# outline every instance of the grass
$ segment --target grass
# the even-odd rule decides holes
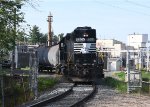
[[[143,70],[141,71],[142,75],[142,80],[148,82],[150,82],[150,72],[145,71],[147,70]],[[143,94],[144,92],[144,94],[147,93],[145,94],[150,93],[150,86],[148,84],[144,83],[142,83],[142,90],[141,88]]]
[[[32,93],[29,89],[29,85],[28,80],[30,80],[26,77],[24,77],[24,86],[26,87],[23,87],[23,84],[19,82],[20,80],[20,79],[9,77],[11,76],[5,76],[7,75],[3,76],[3,87],[5,98],[4,97],[5,101],[4,99],[5,103],[5,107],[10,107],[11,104],[11,107],[14,106],[19,105],[24,102],[29,101],[31,99],[33,99],[31,98],[34,96],[28,95]],[[0,100],[2,98],[1,94],[0,96]],[[1,87],[0,89],[1,91]]]
[[[24,67],[26,68],[21,68],[21,70],[30,70],[30,67]]]
[[[9,74],[11,70],[9,69],[0,69],[0,75],[4,75]]]
[[[125,82],[115,79],[111,77],[106,77],[105,80],[105,84],[114,88],[120,92],[124,92],[123,93],[127,91],[127,84]]]
[[[141,71],[142,75],[142,80],[145,81],[150,81],[150,72],[147,72],[144,70]],[[120,72],[118,73],[113,74],[120,80],[123,81],[125,81],[125,74],[126,76],[125,72]]]
[[[120,81],[125,81],[125,74],[126,76],[125,72],[118,72],[120,73],[115,73],[115,77],[116,75],[117,77]]]
[[[150,81],[150,72],[147,72],[144,70],[141,71],[142,75],[142,80],[145,81]]]
[[[4,86],[5,91],[4,89],[5,99],[5,105],[6,107],[10,107],[10,105],[14,106],[19,105],[34,98],[33,92],[31,90],[27,90],[29,89],[29,78],[27,77],[24,78],[25,82],[24,80],[24,88],[22,84],[21,85],[17,79],[14,79],[12,82],[12,80],[9,76],[5,76],[4,79],[4,84],[5,88]],[[54,86],[58,81],[58,79],[57,78],[41,77],[39,78],[38,79],[38,90],[39,92],[46,91],[50,88]],[[2,104],[0,100],[0,102],[0,107],[2,106],[1,103]],[[2,98],[1,94],[0,96],[0,99]],[[1,91],[1,86],[0,89]],[[26,91],[23,90],[25,89]]]
[[[118,73],[113,74],[118,78],[118,80],[111,78],[106,78],[107,84],[122,92],[125,92],[127,88],[127,84],[122,82],[125,81],[125,74],[126,76],[125,72],[120,72]],[[150,81],[150,72],[148,72],[144,70],[141,71],[142,75],[142,80],[148,82]],[[142,84],[141,93],[149,93],[150,89],[149,85],[145,83]]]
[[[58,80],[55,78],[50,78],[46,77],[48,78],[44,77],[40,77],[39,79],[38,77],[38,91],[41,92],[46,90],[52,87],[56,84]]]

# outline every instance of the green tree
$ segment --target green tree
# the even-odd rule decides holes
[[[45,34],[41,33],[40,43],[43,44],[45,44],[46,46],[48,34]]]
[[[63,38],[64,34],[65,33],[57,34],[59,35],[54,35],[54,33],[52,33],[53,35],[52,40],[53,44],[56,44]]]
[[[38,28],[35,24],[29,33],[31,34],[29,34],[30,38],[30,42],[33,44],[39,44],[40,43],[40,39],[42,35],[41,34],[39,30],[39,26]]]
[[[57,35],[53,35],[55,36],[52,36],[52,40],[53,44],[57,44],[59,40],[59,39]]]
[[[23,44],[27,42],[28,42],[28,37],[24,30],[18,32],[17,40],[17,44],[20,43],[18,44]]]
[[[59,37],[61,41],[62,37],[63,39],[64,33],[60,33],[62,34],[58,34],[58,39]]]
[[[16,45],[16,41],[17,35],[19,30],[17,29],[23,21],[23,13],[19,10],[21,10],[21,6],[22,6],[21,0],[1,0],[0,3],[0,53],[1,59],[5,56],[8,51],[14,49],[15,45]]]
[[[46,46],[47,40],[47,34],[45,34],[41,33],[38,26],[34,25],[29,34],[30,42],[33,44],[45,44]]]
[[[0,0],[0,49],[3,50],[10,50],[14,49],[14,47],[16,44],[16,39],[18,39],[18,33],[19,35],[22,31],[20,33],[20,25],[23,21],[24,23],[24,15],[21,11],[21,7],[27,3],[34,8],[34,4],[32,2],[34,1],[28,0]]]
[[[0,32],[0,43],[1,49],[6,49],[6,50],[8,49],[9,50],[14,48],[15,44],[16,37],[17,28],[19,25],[19,23],[23,22],[23,15],[20,11],[21,7],[22,4],[18,1],[2,0],[4,1],[0,1],[0,29],[1,27]]]

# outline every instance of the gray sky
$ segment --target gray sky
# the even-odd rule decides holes
[[[34,4],[37,9],[33,9],[31,6],[27,5],[22,9],[25,13],[25,19],[29,25],[37,25],[42,33],[46,33],[48,32],[48,28],[47,17],[51,11],[53,18],[53,23],[52,21],[53,30],[56,35],[62,33],[69,33],[73,31],[76,27],[81,26],[91,26],[91,27],[96,29],[97,33],[97,38],[106,39],[114,39],[119,40],[125,43],[127,42],[127,35],[130,34],[134,33],[145,34],[149,34],[150,36],[150,0],[36,0],[33,2],[38,1],[38,2]]]

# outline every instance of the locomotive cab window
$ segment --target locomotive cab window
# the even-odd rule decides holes
[[[76,40],[75,38],[76,42],[95,42],[95,38],[76,38]]]

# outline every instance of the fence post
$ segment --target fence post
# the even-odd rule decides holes
[[[130,57],[130,53],[127,49],[127,59],[126,63],[127,71],[127,76],[128,80],[127,87],[127,93],[130,93],[130,66],[129,61]]]
[[[35,58],[34,63],[34,71],[35,69],[34,74],[34,88],[35,90],[34,89],[35,93],[34,91],[35,97],[36,100],[38,97],[38,79],[37,81],[38,77],[38,60],[37,53],[36,49],[34,55],[35,56],[34,60]]]
[[[30,55],[30,62],[29,63],[31,71],[30,72],[30,82],[29,86],[31,87],[31,91],[32,90],[34,94],[34,98],[37,99],[38,97],[38,78],[37,80],[38,76],[38,61],[37,52],[35,49],[34,52],[33,51]]]
[[[3,83],[3,74],[0,78],[1,82],[1,89],[2,101],[2,107],[4,107],[4,96]]]
[[[30,51],[29,58],[29,69],[30,67],[29,76],[29,87],[32,92],[32,54],[31,56],[32,53]]]

